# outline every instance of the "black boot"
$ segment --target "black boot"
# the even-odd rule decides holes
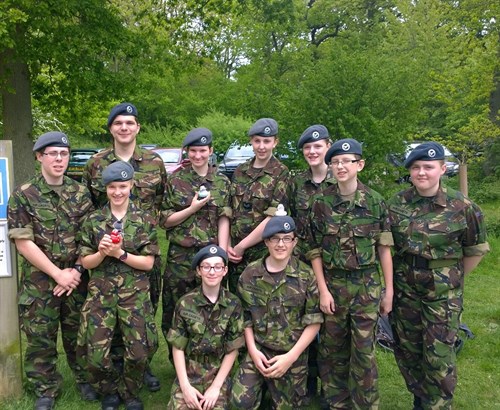
[[[152,374],[150,367],[148,366],[145,371],[144,376],[144,383],[150,392],[155,392],[160,390],[160,382],[156,376]]]

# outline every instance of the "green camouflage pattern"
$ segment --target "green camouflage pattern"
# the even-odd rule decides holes
[[[203,184],[210,193],[211,198],[205,206],[197,212],[178,225],[167,229],[166,234],[169,241],[169,250],[163,279],[162,300],[162,331],[165,337],[171,325],[175,306],[180,297],[196,287],[201,283],[195,272],[191,267],[191,262],[195,254],[202,248],[210,244],[218,244],[218,222],[221,217],[231,217],[231,211],[229,197],[230,180],[210,167],[206,176],[200,176],[189,166],[168,177],[165,192],[160,221],[163,226],[169,216],[188,207]]]
[[[395,243],[396,254],[394,258],[394,306],[391,318],[396,340],[395,357],[409,391],[421,400],[424,409],[451,409],[453,396],[457,381],[455,342],[457,338],[463,304],[464,273],[462,257],[484,255],[489,249],[483,215],[479,207],[459,192],[442,185],[436,196],[431,198],[421,197],[413,187],[394,196],[388,203]],[[405,253],[417,255],[429,260],[444,259],[457,260],[449,266],[433,269],[423,269],[408,265],[404,258]]]
[[[354,270],[372,267],[378,264],[376,248],[379,245],[393,246],[389,215],[385,202],[382,196],[358,181],[358,187],[352,202],[341,197],[338,186],[332,179],[327,181],[328,187],[319,194],[312,205],[309,220],[308,242],[309,250],[307,256],[310,260],[321,255],[325,269],[337,269]]]
[[[203,394],[211,385],[217,374],[225,354],[244,346],[243,325],[243,315],[241,303],[237,297],[222,287],[216,304],[210,302],[203,294],[201,287],[197,288],[180,298],[176,306],[173,325],[168,333],[167,340],[171,345],[185,352],[187,375],[191,385]],[[177,377],[172,386],[171,397],[167,408],[174,410],[186,407]],[[215,408],[220,409],[227,409],[229,386],[229,376],[225,381]]]
[[[325,271],[325,278],[329,290],[335,300],[335,311],[333,315],[325,315],[325,320],[320,330],[320,339],[318,349],[318,364],[322,390],[322,398],[329,408],[342,409],[377,409],[379,405],[378,374],[375,356],[375,333],[378,316],[382,285],[380,275],[376,267],[354,271],[336,269]]]
[[[99,266],[91,270],[87,299],[82,310],[82,320],[78,336],[79,348],[83,348],[90,375],[90,381],[96,390],[103,395],[113,394],[118,391],[122,399],[126,400],[137,397],[142,384],[144,371],[148,362],[148,356],[157,351],[158,339],[149,292],[149,280],[146,272],[135,269],[113,257],[106,257]],[[130,202],[127,214],[123,221],[123,247],[129,254],[142,255],[157,255],[159,251],[155,226],[157,220],[153,215],[139,210],[134,203]],[[95,254],[102,236],[111,232],[115,221],[109,206],[105,207],[90,214],[82,226],[81,255]],[[112,363],[109,352],[113,336],[118,324],[125,349],[123,374],[118,374]]]
[[[245,327],[252,327],[256,344],[260,350],[270,358],[288,351],[297,343],[306,326],[323,322],[323,315],[319,308],[319,295],[316,280],[311,268],[293,255],[278,282],[266,271],[264,258],[250,263],[240,277],[238,284],[238,293],[242,302],[244,313]],[[250,409],[259,407],[262,395],[262,384],[267,384],[275,408],[286,409],[298,406],[306,393],[307,365],[307,349],[281,379],[265,379],[256,369],[248,353],[234,377],[231,399],[231,408]]]
[[[83,274],[79,287],[69,296],[55,297],[52,292],[56,284],[54,280],[31,264],[21,256],[21,275],[18,299],[21,328],[26,336],[26,352],[24,358],[24,368],[29,382],[33,387],[37,396],[55,397],[60,393],[62,378],[56,367],[58,330],[61,325],[62,340],[68,363],[74,374],[77,383],[86,383],[86,375],[83,369],[77,365],[76,350],[76,342],[80,319],[80,311],[86,296],[88,276]],[[42,175],[33,178],[15,189],[9,199],[8,214],[9,240],[24,239],[32,240],[55,265],[61,268],[73,267],[78,257],[77,250],[81,223],[88,212],[92,210],[90,194],[84,186],[65,176],[62,187],[55,190],[48,185]]]
[[[152,151],[136,146],[134,153],[128,162],[134,167],[134,185],[131,195],[131,199],[143,210],[147,211],[158,218],[167,180],[167,175],[163,161],[160,156]],[[91,193],[93,202],[96,208],[102,208],[108,201],[106,193],[106,188],[102,181],[102,171],[113,162],[121,160],[115,153],[112,147],[95,154],[87,163],[82,176],[82,183],[86,184]],[[151,300],[155,314],[159,303],[161,288],[161,259],[159,255],[156,258],[154,267],[148,274],[150,282],[150,292]]]
[[[314,201],[315,196],[328,186],[325,181],[331,178],[331,173],[330,168],[324,181],[317,183],[313,181],[311,168],[295,175],[291,180],[291,191],[289,195],[290,211],[290,216],[293,217],[296,224],[296,235],[299,240],[294,253],[298,256],[305,259],[305,254],[307,251],[307,247],[304,242],[306,241],[309,220],[308,218],[311,206]]]
[[[278,204],[282,204],[288,210],[288,193],[290,181],[288,168],[273,156],[264,168],[258,169],[253,167],[255,159],[250,160],[238,166],[233,175],[231,183],[231,206],[233,213],[231,223],[231,241],[232,247],[236,245],[249,234],[266,218],[275,214]],[[231,263],[228,278],[230,291],[236,292],[238,278],[249,263],[263,257],[267,251],[266,247],[261,243],[251,248],[246,250],[242,261],[236,265]]]

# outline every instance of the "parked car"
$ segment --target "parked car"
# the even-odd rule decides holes
[[[162,159],[164,163],[167,173],[170,174],[184,168],[189,162],[188,158],[183,158],[183,148],[153,148],[152,151],[157,153]]]
[[[81,182],[84,168],[87,161],[95,154],[104,148],[74,148],[76,149],[71,149],[68,167],[66,171],[66,175],[76,180]]]
[[[233,143],[227,150],[219,164],[219,171],[227,176],[231,178],[237,166],[245,162],[254,157],[254,152],[252,147],[250,144],[244,145]]]

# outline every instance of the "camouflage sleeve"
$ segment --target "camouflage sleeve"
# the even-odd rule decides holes
[[[174,314],[172,322],[172,326],[169,330],[166,339],[169,344],[179,349],[180,350],[185,351],[189,341],[188,329],[184,320],[178,311],[182,308],[182,299],[178,301],[178,302],[175,308]]]
[[[487,242],[486,234],[486,230],[483,213],[479,206],[472,202],[465,210],[466,214],[467,228],[463,238],[462,244],[464,256],[481,256],[486,254],[490,250],[489,245]]]
[[[263,212],[267,216],[274,216],[277,209],[278,204],[282,204],[284,206],[285,210],[289,210],[288,197],[289,183],[290,181],[288,169],[284,169],[276,179],[275,178],[274,184],[273,197],[272,195],[270,206]]]
[[[309,285],[307,289],[305,314],[302,318],[302,323],[304,327],[311,324],[322,323],[324,322],[324,318],[323,314],[320,309],[319,293],[316,280],[313,273],[311,268],[310,276],[311,274],[311,279]]]
[[[303,248],[305,253],[305,258],[310,261],[319,257],[322,258],[321,239],[317,238],[318,231],[315,228],[315,222],[317,219],[317,215],[315,212],[315,207],[316,199],[311,205],[310,212],[309,212],[305,231],[306,237]]]
[[[160,217],[160,226],[164,227],[167,219],[176,212],[172,203],[171,200],[174,197],[173,192],[174,188],[172,178],[171,176],[167,176],[166,181],[163,197],[162,203],[160,207],[161,212]]]
[[[239,297],[242,305],[243,313],[243,324],[244,328],[253,327],[253,322],[251,313],[248,301],[251,299],[244,288],[243,284],[244,276],[243,272],[238,281],[237,290],[237,294]]]
[[[392,234],[390,218],[388,208],[385,202],[381,201],[380,203],[381,211],[380,216],[381,230],[380,234],[376,238],[378,245],[387,246],[394,246],[394,242]]]
[[[32,220],[31,216],[22,200],[22,194],[16,189],[9,198],[8,205],[8,236],[11,241],[18,239],[26,239],[34,241],[34,234]]]
[[[140,255],[146,256],[153,255],[155,256],[160,254],[160,249],[158,244],[157,235],[157,230],[154,219],[152,215],[148,214],[148,216],[144,221],[143,230],[138,230],[137,235],[138,245],[137,249]]]
[[[243,334],[244,328],[243,311],[241,303],[237,300],[236,306],[232,313],[231,317],[229,321],[228,328],[226,332],[225,353],[228,353],[236,349],[243,347],[245,343],[244,335]]]
[[[96,237],[94,231],[91,214],[89,214],[84,220],[81,226],[80,233],[79,252],[81,256],[85,256],[93,254],[98,250],[98,245],[99,241]]]

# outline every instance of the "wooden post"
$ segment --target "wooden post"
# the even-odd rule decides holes
[[[0,140],[0,398],[17,397],[22,396],[22,366],[20,334],[17,298],[18,286],[17,263],[15,248],[8,239],[7,214],[8,199],[14,185],[13,170],[13,162],[12,141]]]

